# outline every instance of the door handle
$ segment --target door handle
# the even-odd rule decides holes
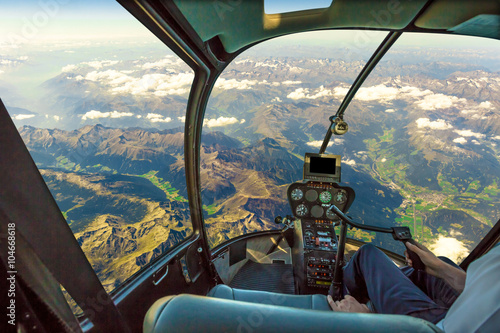
[[[153,274],[153,283],[155,286],[159,284],[168,274],[169,268],[168,269],[168,264],[166,264],[158,270]],[[164,269],[164,273],[163,271]]]

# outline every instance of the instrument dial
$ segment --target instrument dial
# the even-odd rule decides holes
[[[305,197],[307,201],[312,202],[316,201],[318,197],[318,192],[315,190],[311,189],[306,192]]]
[[[337,216],[332,210],[328,209],[327,209],[326,213],[326,217],[331,220],[335,220],[337,217]]]
[[[335,202],[339,203],[337,204],[342,204],[346,202],[347,200],[347,196],[345,192],[344,191],[340,191],[336,193],[334,197]]]
[[[299,200],[303,198],[303,191],[297,188],[291,192],[291,196],[292,200],[296,200],[295,201]]]
[[[319,198],[322,203],[327,203],[331,201],[332,197],[332,196],[331,192],[327,191],[322,191],[324,192],[320,193]]]
[[[297,206],[296,211],[296,215],[299,216],[303,217],[304,216],[308,213],[308,209],[307,208],[304,204],[301,204]]]

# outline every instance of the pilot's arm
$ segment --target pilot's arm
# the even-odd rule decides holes
[[[429,274],[435,276],[444,280],[454,289],[461,293],[465,286],[466,272],[446,263],[438,258],[429,250],[421,244],[416,242],[416,246],[408,242],[406,244],[411,251],[415,252],[426,266],[425,271]],[[411,267],[412,262],[405,250],[405,253],[407,262]]]

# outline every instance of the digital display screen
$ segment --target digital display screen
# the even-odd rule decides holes
[[[335,158],[331,158],[315,156],[311,156],[310,159],[310,172],[314,173],[323,174],[328,174],[335,175],[336,171],[336,167],[337,159]]]
[[[316,284],[321,285],[331,285],[331,282],[325,281],[319,281],[317,280],[316,282],[315,280]]]
[[[311,180],[333,182],[340,183],[341,173],[341,155],[326,154],[322,154],[306,153],[304,161],[304,179]]]

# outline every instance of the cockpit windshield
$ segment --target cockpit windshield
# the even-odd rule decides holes
[[[494,124],[497,120],[500,59],[498,55],[500,44],[482,39],[457,36],[439,36],[429,39],[417,34],[404,34],[380,62],[355,96],[345,113],[344,119],[350,126],[346,135],[333,136],[325,152],[342,156],[342,183],[355,189],[356,198],[349,211],[350,217],[361,223],[384,226],[401,225],[410,227],[414,238],[426,244],[436,252],[459,261],[466,256],[498,220],[499,180],[497,143],[500,134]],[[248,233],[278,228],[273,221],[275,216],[291,213],[286,200],[286,190],[289,184],[302,179],[303,159],[306,152],[318,153],[329,124],[328,118],[335,114],[344,96],[372,53],[386,35],[379,32],[348,32],[352,37],[345,41],[346,31],[338,32],[314,32],[267,41],[243,53],[223,73],[217,82],[206,112],[201,160],[202,193],[207,231],[211,245],[215,246],[228,239]],[[392,250],[401,250],[391,236],[352,229],[348,236]]]

